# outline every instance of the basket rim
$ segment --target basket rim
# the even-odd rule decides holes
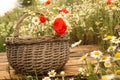
[[[54,36],[44,36],[42,37],[35,37],[37,38],[29,37],[7,37],[5,42],[7,43],[5,44],[33,44],[38,43],[47,42],[60,41],[68,41],[71,39],[69,37],[63,36],[58,36],[60,37],[56,36],[58,37]]]

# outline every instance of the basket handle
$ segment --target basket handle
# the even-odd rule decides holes
[[[15,27],[14,31],[13,34],[14,32],[13,37],[18,37],[19,35],[20,24],[21,24],[26,17],[30,16],[30,14],[26,13],[21,17],[20,18],[17,22],[14,27]],[[38,12],[34,12],[37,14],[44,15]]]
[[[14,27],[15,27],[13,36],[16,37],[20,36],[19,35],[20,24],[22,23],[25,18],[29,16],[29,15],[30,14],[26,13],[21,17],[20,18],[17,22]]]

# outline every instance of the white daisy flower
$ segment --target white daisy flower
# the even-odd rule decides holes
[[[81,61],[87,58],[88,54],[87,52],[85,55],[81,56],[80,61]]]
[[[101,51],[97,50],[90,53],[90,55],[91,57],[96,58],[100,58],[101,57],[103,53]]]
[[[86,72],[85,68],[80,67],[79,70],[78,68],[79,73],[84,74]]]
[[[56,73],[55,70],[50,70],[52,71],[48,72],[49,77],[55,77]]]
[[[24,12],[28,13],[32,12],[28,9],[25,9]]]
[[[81,43],[82,41],[83,40],[79,40],[79,41],[72,44],[71,47],[75,47]]]
[[[109,75],[107,75],[101,76],[103,77],[99,80],[110,80],[114,79],[115,75],[113,74]]]
[[[110,41],[113,43],[118,44],[120,43],[120,39],[114,38],[113,37]]]
[[[109,46],[107,50],[107,52],[114,52],[116,50],[117,46]]]
[[[99,61],[100,62],[110,61],[111,57],[112,56],[102,55]]]
[[[62,18],[66,18],[67,16],[68,15],[63,12],[61,12],[58,16]]]
[[[41,80],[51,80],[50,77],[45,77]]]
[[[36,25],[39,25],[40,22],[38,17],[33,17],[32,19],[32,23]]]
[[[106,36],[103,40],[110,40],[116,38],[115,36],[111,36],[110,35]]]
[[[42,26],[42,31],[46,31],[47,30],[47,26]]]
[[[105,61],[104,64],[104,66],[108,68],[112,66],[112,65],[110,61]]]
[[[35,15],[35,12],[31,11],[27,12],[31,15]]]
[[[120,75],[120,70],[116,70],[115,73],[116,75]]]
[[[120,52],[118,52],[120,51],[116,52],[115,56],[113,58],[114,61],[120,60]]]

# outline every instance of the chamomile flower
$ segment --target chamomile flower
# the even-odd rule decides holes
[[[39,25],[40,22],[38,17],[33,17],[32,19],[32,23],[36,25]]]
[[[120,52],[118,52],[115,54],[115,58],[120,58]]]
[[[27,12],[31,15],[35,15],[35,12],[31,11]]]
[[[99,62],[101,62],[110,61],[111,57],[112,56],[102,55]]]
[[[47,26],[42,26],[42,31],[46,31],[47,30]]]
[[[117,46],[109,46],[107,50],[107,52],[114,52],[116,50]]]
[[[116,70],[115,73],[116,75],[120,75],[120,70]]]
[[[68,17],[66,16],[68,15],[63,12],[62,12],[57,16],[64,18]]]
[[[49,77],[55,77],[56,73],[55,70],[50,70],[52,71],[48,72]]]
[[[50,77],[45,77],[41,80],[51,80]]]
[[[27,13],[32,12],[30,10],[26,8],[26,9],[23,11]]]
[[[81,56],[80,61],[86,59],[88,55],[88,53],[84,54],[86,55]]]
[[[112,37],[111,42],[116,44],[120,43],[120,39],[114,38],[113,39]]]
[[[80,74],[84,74],[86,72],[85,68],[80,67],[78,70]]]
[[[103,77],[99,80],[111,80],[116,76],[113,74],[109,75],[107,75],[101,76]]]
[[[91,57],[96,58],[100,58],[101,57],[103,53],[101,51],[97,50],[90,53],[90,55]]]
[[[120,52],[119,51],[115,53],[113,60],[115,61],[120,60]]]
[[[106,36],[103,40],[110,40],[116,38],[115,36],[111,36],[110,35]]]
[[[112,65],[110,61],[105,61],[104,64],[104,66],[108,68],[112,66]]]

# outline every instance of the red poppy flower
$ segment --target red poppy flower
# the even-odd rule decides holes
[[[61,18],[56,18],[54,22],[54,29],[58,35],[63,35],[65,32],[67,28],[67,27],[63,19]]]
[[[65,8],[61,8],[63,9],[59,10],[59,13],[63,12],[63,13],[67,14],[68,12],[69,11]]]
[[[47,5],[49,5],[51,2],[51,0],[48,0],[44,3]]]
[[[111,4],[111,0],[108,0],[107,3],[107,5],[110,5]]]
[[[47,19],[43,16],[39,16],[39,19],[41,23],[47,22],[46,21]]]

